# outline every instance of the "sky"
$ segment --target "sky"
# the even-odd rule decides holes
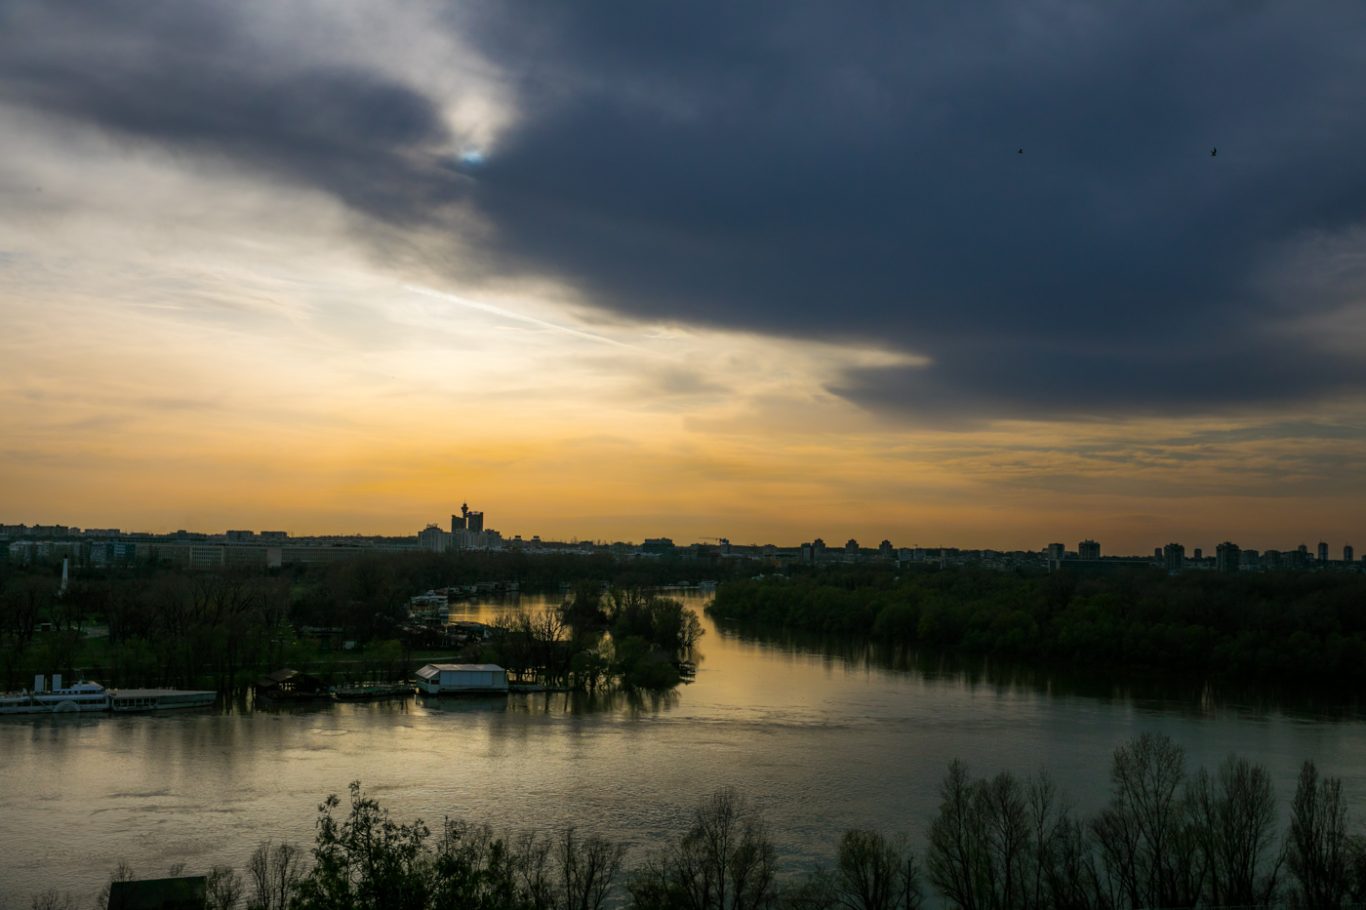
[[[287,529],[294,533],[413,533],[467,502],[503,533],[556,538],[797,543],[805,540],[1028,549],[1092,536],[1110,553],[1232,540],[1255,548],[1366,541],[1366,148],[1366,5],[1206,0],[832,4],[798,0],[669,4],[486,2],[0,0],[0,521],[154,530]]]

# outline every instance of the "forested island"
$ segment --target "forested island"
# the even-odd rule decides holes
[[[1167,574],[1158,570],[1125,572],[1099,576],[991,571],[971,567],[876,569],[834,567],[812,572],[727,581],[719,586],[709,612],[714,618],[755,630],[798,630],[817,633],[868,636],[879,641],[933,651],[991,656],[1056,668],[1095,668],[1106,672],[1151,671],[1193,679],[1250,679],[1283,684],[1359,683],[1366,678],[1366,576],[1354,573]]]
[[[329,679],[399,679],[429,657],[495,662],[549,685],[585,689],[614,686],[666,688],[677,683],[700,631],[695,616],[656,592],[663,585],[717,578],[720,583],[709,611],[718,620],[764,633],[791,631],[852,636],[933,653],[989,656],[1049,669],[1092,670],[1105,674],[1153,672],[1180,678],[1247,680],[1288,686],[1366,680],[1366,576],[1354,573],[1302,572],[1228,574],[1134,570],[1102,575],[883,564],[791,568],[782,574],[745,577],[755,566],[726,560],[650,559],[467,552],[368,555],[330,564],[261,571],[229,568],[196,571],[159,565],[80,570],[63,593],[57,567],[0,565],[0,689],[15,689],[39,673],[85,670],[111,685],[164,685],[240,692],[262,673],[290,665]],[[495,581],[525,592],[556,592],[561,607],[536,615],[509,613],[492,639],[455,651],[418,640],[404,630],[413,594],[438,586]]]
[[[350,679],[401,679],[430,658],[491,662],[545,685],[591,690],[614,685],[660,689],[677,684],[701,629],[694,614],[658,591],[661,586],[712,578],[727,567],[678,558],[627,562],[608,556],[528,556],[520,553],[370,554],[329,564],[270,570],[235,568],[193,570],[160,565],[80,570],[62,592],[59,566],[0,566],[0,692],[28,684],[36,673],[84,672],[108,685],[212,688],[229,695],[245,690],[262,674],[288,665],[334,682]],[[530,593],[552,593],[560,606],[534,613],[510,609],[486,638],[458,646],[432,645],[411,634],[411,598],[432,587],[469,585],[483,581]]]
[[[695,807],[686,825],[667,846],[643,856],[629,856],[625,845],[568,828],[500,833],[487,826],[448,818],[434,829],[421,819],[398,821],[355,782],[346,798],[331,794],[319,806],[312,850],[264,839],[240,873],[227,865],[206,870],[207,907],[218,910],[595,910],[622,905],[637,910],[910,910],[933,904],[969,910],[1137,910],[1141,908],[1346,908],[1366,900],[1366,841],[1352,832],[1340,780],[1321,775],[1311,760],[1302,765],[1287,824],[1278,819],[1277,796],[1266,768],[1232,755],[1216,769],[1188,769],[1183,750],[1167,737],[1146,733],[1113,752],[1109,801],[1085,818],[1071,811],[1066,795],[1044,775],[1023,779],[1007,772],[975,778],[964,763],[954,761],[940,783],[938,812],[931,819],[907,819],[907,826],[925,831],[923,851],[902,836],[874,830],[849,830],[831,841],[833,865],[795,870],[767,831],[760,809],[734,790],[720,790]],[[85,905],[78,897],[55,889],[33,897],[33,908],[71,910]],[[154,877],[121,865],[113,880]]]

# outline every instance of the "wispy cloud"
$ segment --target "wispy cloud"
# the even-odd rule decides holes
[[[563,334],[617,347],[628,348],[633,346],[618,340],[511,310],[505,307],[483,302],[459,295],[416,286],[405,285],[404,289],[413,293],[442,300],[469,309],[491,314],[504,319],[558,332]]]

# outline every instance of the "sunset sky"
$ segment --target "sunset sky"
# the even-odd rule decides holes
[[[505,534],[637,540],[647,535],[793,544],[806,540],[1012,548],[1097,537],[1108,552],[1147,552],[1171,539],[1209,548],[1227,538],[1257,548],[1366,540],[1366,4],[1222,2],[738,3],[386,2],[0,2],[0,521],[165,530],[413,533],[468,502]]]

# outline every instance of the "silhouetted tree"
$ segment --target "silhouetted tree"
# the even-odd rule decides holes
[[[1291,905],[1302,909],[1340,907],[1348,893],[1348,865],[1347,808],[1342,799],[1341,780],[1334,778],[1321,778],[1313,762],[1308,760],[1302,766],[1292,807],[1292,815],[1286,854],[1286,864],[1294,883],[1290,891]]]
[[[1203,865],[1210,903],[1217,906],[1266,906],[1275,901],[1281,857],[1275,847],[1276,809],[1273,789],[1267,769],[1230,755],[1220,767],[1215,778],[1202,768],[1191,785],[1191,800],[1196,848]]]
[[[840,906],[853,910],[915,910],[921,906],[923,896],[919,870],[912,852],[903,841],[892,841],[879,832],[867,830],[849,830],[841,837],[836,864],[837,897]]]
[[[286,910],[295,888],[303,875],[302,851],[296,846],[288,843],[273,844],[265,841],[257,847],[248,861],[247,872],[250,891],[247,901],[247,910]]]
[[[634,907],[686,910],[753,910],[770,906],[776,899],[776,851],[757,812],[732,789],[721,789],[694,811],[692,824],[677,846],[649,860],[633,877],[628,886]]]
[[[1193,836],[1182,791],[1185,775],[1183,750],[1163,734],[1142,734],[1137,740],[1116,750],[1111,770],[1112,792],[1110,803],[1091,824],[1112,891],[1122,904],[1132,907],[1192,907],[1200,898],[1202,883]]]

